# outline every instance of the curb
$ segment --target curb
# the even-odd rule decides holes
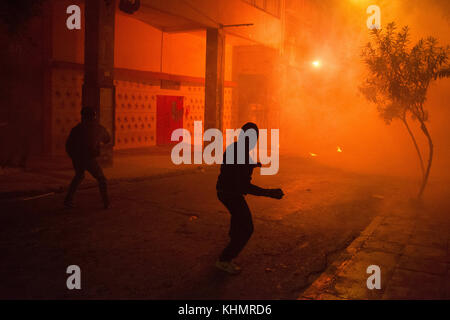
[[[371,222],[361,233],[344,251],[305,291],[296,300],[342,300],[342,299],[330,293],[328,289],[330,289],[335,281],[338,274],[345,269],[364,245],[366,241],[378,227],[384,219],[384,215],[378,215]]]

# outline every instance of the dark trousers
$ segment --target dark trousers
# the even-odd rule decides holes
[[[76,191],[80,184],[83,180],[85,176],[85,171],[87,171],[98,181],[99,189],[103,202],[105,205],[109,203],[109,200],[107,192],[107,182],[102,169],[95,158],[91,159],[72,159],[73,166],[75,171],[75,175],[70,185],[65,201],[70,202],[72,201]]]
[[[230,230],[229,231],[230,241],[226,248],[224,249],[219,258],[220,261],[230,261],[238,255],[246,245],[254,230],[251,213],[246,201],[243,195],[226,195],[222,193],[218,193],[218,198],[225,206],[231,214]]]

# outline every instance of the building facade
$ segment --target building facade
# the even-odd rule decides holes
[[[220,0],[216,1],[194,0],[174,0],[168,1],[140,0],[138,10],[130,14],[120,9],[124,3],[133,4],[137,1],[89,0],[87,7],[83,0],[44,0],[41,11],[31,19],[35,27],[23,30],[39,43],[39,53],[25,50],[21,65],[27,66],[28,57],[40,56],[28,69],[35,74],[34,84],[39,82],[31,118],[37,129],[28,138],[35,147],[31,153],[60,154],[64,152],[64,144],[70,130],[80,119],[80,110],[83,104],[98,104],[101,122],[113,132],[115,149],[139,148],[169,143],[172,130],[181,127],[192,131],[194,121],[203,121],[204,128],[215,127],[222,129],[239,127],[246,121],[254,120],[267,127],[275,116],[268,111],[278,109],[273,94],[273,67],[281,53],[284,27],[283,17],[284,1]],[[67,7],[77,5],[81,11],[81,29],[69,29],[66,23],[71,14]],[[20,93],[9,93],[7,100],[21,105],[27,111],[26,101],[19,101]],[[10,126],[10,115],[18,108],[8,111],[2,110],[2,121]],[[21,91],[25,92],[33,85],[30,81]],[[20,47],[27,39],[18,39],[17,43]],[[264,59],[258,58],[257,52],[263,52]]]

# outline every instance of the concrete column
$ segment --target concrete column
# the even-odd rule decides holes
[[[85,2],[85,57],[84,66],[85,70],[84,79],[82,100],[84,106],[95,107],[98,113],[100,123],[110,132],[113,142],[115,131],[114,125],[115,121],[115,89],[113,80],[114,78],[114,39],[115,17],[115,0],[90,0]],[[105,164],[112,164],[112,144],[104,148],[101,153],[101,161]]]
[[[224,92],[224,70],[225,48],[225,36],[222,29],[209,28],[211,29],[207,29],[206,42],[206,61],[205,84],[205,118],[204,129],[215,128],[222,130],[222,121]]]

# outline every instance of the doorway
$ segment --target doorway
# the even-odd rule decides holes
[[[183,96],[177,96],[157,95],[157,112],[156,135],[156,139],[157,145],[165,145],[173,143],[177,143],[171,141],[171,135],[174,130],[179,128],[183,128]]]

